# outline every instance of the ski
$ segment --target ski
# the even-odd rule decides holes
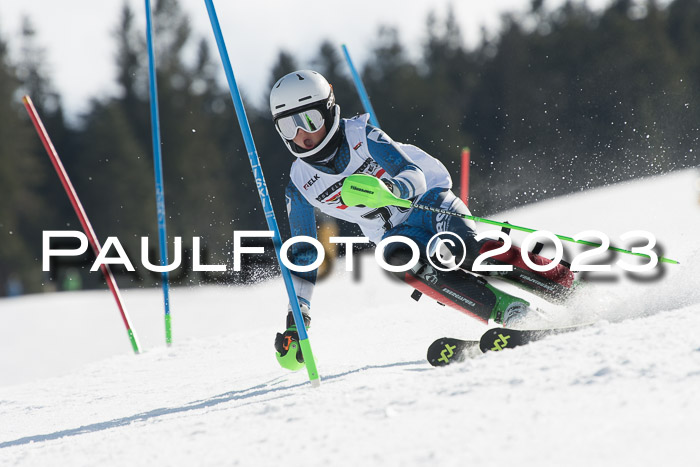
[[[551,335],[560,334],[575,331],[593,325],[593,322],[569,326],[545,329],[529,330],[519,330],[507,328],[494,328],[487,331],[482,335],[479,346],[482,352],[495,351],[500,351],[509,348],[513,348],[524,345]]]
[[[499,351],[525,345],[531,342],[536,341],[548,336],[576,331],[593,325],[595,323],[586,323],[570,326],[546,329],[528,330],[519,330],[507,328],[494,328],[487,331],[483,334],[479,341],[458,339],[445,337],[436,340],[428,347],[427,360],[433,366],[443,366],[477,356],[490,351]]]
[[[480,341],[467,341],[453,338],[443,337],[435,341],[429,346],[427,354],[427,360],[433,366],[444,366],[455,362],[462,361],[469,357],[479,355],[483,352],[479,349]]]

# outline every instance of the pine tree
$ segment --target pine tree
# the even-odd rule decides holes
[[[10,61],[7,44],[0,39],[0,139],[1,143],[0,148],[0,295],[7,293],[8,279],[20,281],[25,291],[38,291],[41,283],[41,275],[37,252],[36,235],[31,230],[36,227],[41,216],[46,213],[45,206],[39,191],[45,167],[37,157],[35,142],[32,127],[21,105],[21,88],[16,68]]]

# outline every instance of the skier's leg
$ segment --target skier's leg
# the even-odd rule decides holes
[[[505,325],[511,325],[522,318],[529,309],[529,302],[506,293],[489,284],[485,280],[460,269],[449,271],[442,271],[431,266],[424,255],[426,243],[433,234],[421,228],[406,224],[402,224],[387,232],[386,236],[401,235],[414,240],[421,251],[421,257],[414,267],[404,272],[392,273],[416,289],[443,304],[448,305],[481,321],[486,322],[490,319]],[[388,244],[384,251],[384,258],[387,263],[393,266],[405,265],[412,259],[411,248],[401,242]]]
[[[507,279],[525,287],[534,292],[553,298],[566,296],[570,292],[573,282],[573,274],[567,266],[559,264],[550,271],[540,272],[534,270],[524,262],[521,256],[521,248],[512,245],[507,252],[483,260],[484,265],[509,265],[513,267],[513,271],[495,272],[486,272],[474,271],[479,274],[491,275]],[[460,245],[448,248],[459,261],[464,255],[465,259],[460,266],[464,269],[472,271],[475,259],[480,255],[493,250],[503,245],[503,241],[490,239],[475,240],[475,228],[474,223],[463,218],[425,211],[411,213],[411,223],[432,232],[453,232],[465,240],[466,252],[462,252]],[[470,215],[469,211],[462,201],[449,190],[443,189],[432,189],[422,196],[419,203],[463,214]],[[528,253],[528,257],[534,264],[541,265],[548,264],[552,261],[535,253]]]
[[[573,289],[574,277],[573,272],[565,265],[561,263],[548,271],[536,271],[526,264],[522,256],[522,250],[513,244],[506,252],[493,256],[484,261],[483,264],[502,265],[512,265],[512,271],[495,271],[482,273],[507,279],[514,282],[548,298],[564,298],[570,294]],[[503,241],[487,239],[480,243],[480,254],[487,253],[503,246]],[[527,254],[531,262],[541,266],[550,264],[551,260],[529,251]]]

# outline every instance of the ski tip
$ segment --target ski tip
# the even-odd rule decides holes
[[[480,342],[480,347],[483,352],[494,351],[499,351],[525,345],[533,341],[539,340],[548,336],[576,331],[589,327],[596,323],[590,322],[567,326],[539,329],[524,330],[505,328],[494,328],[487,331],[482,335]]]
[[[480,340],[480,348],[482,352],[495,351],[499,351],[517,346],[523,344],[520,334],[520,331],[506,328],[493,328],[483,334]]]
[[[478,342],[466,341],[458,339],[443,337],[433,342],[428,349],[426,358],[432,366],[443,366],[464,360],[465,356],[465,349],[471,346],[478,345]]]

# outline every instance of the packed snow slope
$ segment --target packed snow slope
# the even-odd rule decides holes
[[[275,332],[283,328],[287,302],[281,278],[250,287],[203,287],[172,290],[174,346],[165,348],[160,290],[125,290],[124,298],[144,351],[134,356],[109,291],[71,292],[0,300],[0,466],[99,466],[344,465],[516,465],[612,465],[619,466],[700,465],[696,446],[700,431],[700,291],[698,241],[700,214],[694,171],[684,171],[560,198],[492,217],[569,236],[592,228],[609,234],[614,245],[625,231],[644,229],[656,234],[665,254],[682,264],[659,266],[652,277],[634,277],[615,267],[612,273],[589,274],[591,281],[567,307],[547,309],[559,320],[597,318],[597,325],[571,334],[555,336],[521,348],[488,354],[445,368],[431,368],[425,360],[426,346],[441,336],[476,338],[486,327],[425,297],[417,303],[409,298],[411,289],[386,277],[368,256],[363,261],[362,281],[354,282],[348,273],[338,272],[317,286],[310,337],[323,381],[319,389],[310,388],[305,371],[289,374],[278,367],[272,346]]]

